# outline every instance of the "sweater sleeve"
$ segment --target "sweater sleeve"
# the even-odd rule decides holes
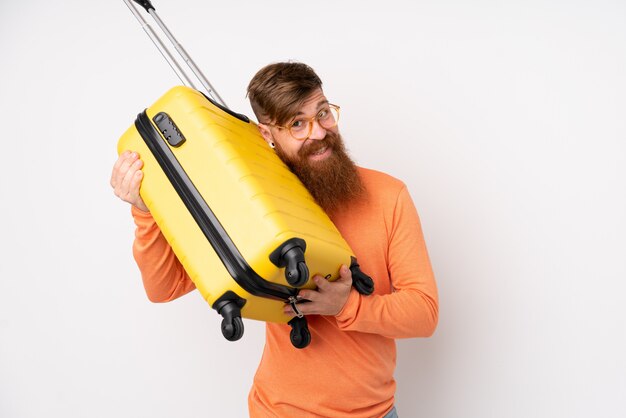
[[[136,226],[135,238],[133,246],[133,254],[141,274],[145,290],[149,300],[153,302],[167,302],[186,294],[195,289],[195,286],[185,271],[168,243],[162,234],[154,219],[150,213],[141,211],[133,206],[131,210]]]
[[[337,325],[344,330],[379,334],[391,338],[429,337],[433,334],[438,321],[438,295],[435,281],[428,255],[418,214],[406,187],[403,187],[398,195],[389,232],[387,266],[392,286],[392,293],[383,295],[379,294],[364,296],[352,289],[347,302],[336,317]]]

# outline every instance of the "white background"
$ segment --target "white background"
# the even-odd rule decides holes
[[[397,406],[402,417],[624,417],[626,412],[626,5],[623,1],[316,1],[247,1],[155,0],[158,12],[233,109],[252,114],[244,95],[247,82],[262,65],[289,58],[311,64],[324,80],[326,96],[343,107],[341,130],[357,163],[387,172],[406,181],[419,211],[440,291],[440,323],[434,338],[399,341]],[[122,1],[1,1],[0,6],[0,142],[0,417],[245,417],[247,394],[263,345],[263,324],[247,320],[245,337],[237,343],[225,342],[219,330],[220,319],[195,292],[170,304],[148,303],[131,255],[133,228],[128,206],[115,198],[108,183],[118,138],[138,113],[178,81]]]

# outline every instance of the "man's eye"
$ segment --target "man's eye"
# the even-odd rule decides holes
[[[291,127],[291,128],[296,129],[301,129],[305,126],[305,122],[301,120],[296,120],[292,122]]]
[[[329,113],[329,109],[324,109],[320,111],[317,116],[317,119],[322,120],[326,119],[328,116],[330,112]]]

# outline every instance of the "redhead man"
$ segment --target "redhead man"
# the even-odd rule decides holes
[[[301,291],[299,295],[310,301],[297,306],[307,317],[312,340],[308,347],[296,350],[284,336],[289,332],[289,325],[267,323],[265,349],[248,398],[250,417],[323,417],[384,418],[398,417],[394,407],[396,352],[395,338],[431,337],[438,322],[438,295],[417,212],[407,189],[401,181],[380,172],[356,166],[347,154],[338,126],[340,107],[328,101],[324,93],[321,80],[309,66],[301,63],[288,62],[268,65],[255,74],[248,87],[248,96],[259,123],[258,128],[267,143],[299,178],[330,217],[355,253],[363,270],[374,279],[375,293],[366,297],[353,289],[350,270],[342,266],[340,279],[330,282],[319,276],[314,277],[318,289]],[[130,203],[137,228],[133,250],[150,301],[163,302],[182,296],[195,288],[158,228],[139,194],[142,163],[137,153],[125,152],[114,165],[111,182],[117,196]],[[287,314],[296,315],[288,304],[284,309]]]

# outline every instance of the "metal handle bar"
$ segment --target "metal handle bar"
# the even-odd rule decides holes
[[[172,34],[157,14],[154,8],[149,0],[124,0],[124,1],[159,51],[184,85],[196,89],[194,84],[165,45],[151,27],[145,20],[132,1],[134,1],[143,7],[153,18],[172,44],[176,50],[204,87],[211,98],[228,109],[228,107],[222,98],[215,90],[199,68]]]

